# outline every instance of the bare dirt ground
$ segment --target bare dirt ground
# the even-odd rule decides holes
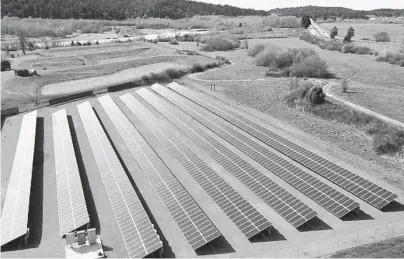
[[[42,96],[46,97],[66,95],[75,93],[97,89],[132,81],[139,79],[144,75],[152,72],[157,73],[169,68],[176,68],[181,67],[178,63],[168,62],[164,63],[164,62],[141,66],[136,68],[121,70],[113,74],[69,81],[58,83],[44,85],[41,89]]]

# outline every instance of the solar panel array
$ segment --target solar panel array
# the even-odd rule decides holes
[[[181,138],[177,136],[178,132],[172,125],[159,120],[137,100],[129,94],[119,97],[131,111],[153,133],[163,146],[167,148],[169,154],[179,162],[226,214],[247,238],[252,237],[261,232],[271,227],[271,223],[266,219],[249,203],[197,155],[193,151],[188,148],[186,144]]]
[[[89,222],[89,217],[87,209],[78,167],[73,146],[71,135],[66,115],[66,111],[63,109],[52,114],[53,135],[54,145],[55,166],[57,187],[58,212],[59,216],[60,235],[63,236],[67,233],[73,231]]]
[[[129,256],[135,258],[143,257],[162,248],[163,245],[139,199],[108,139],[89,102],[85,102],[76,106],[77,108],[93,153],[95,160],[112,207]]]
[[[345,215],[351,211],[359,207],[359,204],[313,176],[280,157],[264,146],[254,141],[239,130],[234,128],[221,118],[211,113],[205,109],[191,101],[167,89],[154,87],[158,93],[176,105],[202,124],[230,143],[272,172],[306,195],[333,214],[339,218]]]
[[[227,148],[214,138],[197,126],[195,121],[191,118],[185,117],[183,112],[172,105],[165,101],[146,89],[142,89],[135,92],[138,94],[181,130],[213,158],[227,170],[235,176],[259,197],[271,207],[290,224],[297,228],[317,215],[315,211],[296,198],[284,189],[233,152]]]
[[[308,150],[278,135],[264,127],[242,115],[239,111],[235,112],[234,108],[227,106],[220,102],[213,102],[177,84],[170,84],[170,88],[178,92],[238,127],[287,156],[305,166],[311,170],[334,183],[377,208],[381,209],[395,199],[397,195],[336,164],[331,162]]]
[[[1,246],[10,242],[21,236],[26,234],[27,230],[31,185],[36,131],[37,112],[36,110],[23,116],[19,135],[15,154],[12,167],[1,217]]]
[[[192,248],[196,249],[221,236],[220,232],[216,228],[203,212],[192,198],[163,162],[122,112],[109,95],[98,98],[101,105],[122,138],[131,153],[136,160],[146,177],[157,192],[161,200],[184,235],[186,239]]]

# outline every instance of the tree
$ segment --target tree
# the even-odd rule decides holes
[[[335,39],[335,38],[338,34],[338,30],[336,26],[334,26],[331,31],[330,36],[331,39]]]
[[[306,29],[311,25],[311,21],[309,16],[306,15],[302,17],[301,23],[302,27],[306,28]]]
[[[352,37],[354,37],[354,30],[352,26],[350,27],[349,28],[347,34],[344,38],[344,42],[351,42]]]
[[[19,29],[18,34],[18,36],[20,44],[21,49],[24,55],[26,54],[25,51],[25,37],[21,31]]]

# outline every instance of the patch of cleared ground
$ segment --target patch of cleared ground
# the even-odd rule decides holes
[[[51,84],[46,85],[41,88],[41,92],[42,96],[46,97],[66,95],[81,92],[97,89],[132,81],[139,79],[144,75],[152,72],[157,73],[169,68],[179,68],[184,67],[176,63],[169,62],[163,63],[164,62],[147,65],[145,65],[135,68],[121,70],[115,73],[108,75],[88,78]]]
[[[197,55],[193,56],[183,55],[176,54],[176,50],[158,44],[142,43],[131,43],[126,44],[119,44],[92,46],[70,47],[56,49],[40,50],[24,57],[17,58],[12,60],[12,68],[22,67],[29,69],[33,67],[37,69],[39,76],[31,77],[19,77],[9,76],[7,81],[2,79],[2,108],[12,107],[41,102],[40,87],[50,84],[56,84],[67,81],[73,81],[72,84],[76,84],[75,80],[83,80],[88,78],[92,78],[90,82],[98,81],[95,77],[110,75],[123,70],[129,70],[123,74],[127,74],[130,71],[138,71],[134,74],[129,76],[119,77],[114,81],[115,83],[130,78],[139,78],[141,73],[149,73],[153,71],[151,64],[169,63],[172,68],[176,63],[178,67],[186,66],[190,66],[196,63],[204,64],[214,62],[211,58]],[[70,92],[70,88],[68,83],[67,89],[60,91],[56,91],[65,93]],[[81,86],[75,86],[73,92],[75,92]],[[145,69],[140,69],[143,65],[148,67]],[[88,89],[86,86],[82,89]]]

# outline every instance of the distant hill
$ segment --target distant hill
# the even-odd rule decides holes
[[[270,12],[251,9],[246,9],[225,5],[217,5],[193,1],[181,0],[1,0],[1,17],[6,16],[43,18],[66,19],[71,18],[120,20],[128,18],[143,17],[153,17],[179,19],[189,17],[196,15],[220,15],[231,16],[254,15],[269,15]]]
[[[367,14],[371,15],[375,15],[380,17],[400,17],[398,16],[404,17],[404,9],[374,9],[376,10],[367,11]]]
[[[325,20],[331,18],[354,19],[368,19],[366,11],[359,11],[347,8],[339,7],[331,7],[309,6],[302,7],[280,8],[270,10],[271,14],[272,13],[278,14],[282,16],[294,16],[301,17],[307,15],[315,19],[320,18]]]

